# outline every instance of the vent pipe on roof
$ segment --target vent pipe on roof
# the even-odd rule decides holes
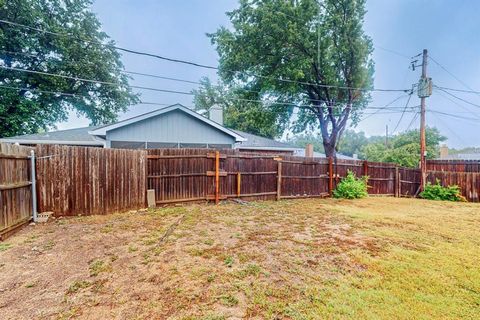
[[[223,125],[223,108],[220,106],[216,104],[215,104],[210,108],[209,113],[209,119],[221,125]]]

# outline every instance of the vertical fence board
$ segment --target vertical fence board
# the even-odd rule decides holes
[[[0,143],[0,239],[9,234],[15,228],[30,219],[32,215],[32,191],[30,182],[31,180],[31,163],[29,158],[32,148],[3,143]]]
[[[39,211],[52,211],[57,215],[78,215],[105,214],[133,209],[145,208],[146,180],[144,167],[146,151],[140,150],[131,150],[109,149],[45,145],[38,145],[37,150],[37,178],[39,194]]]

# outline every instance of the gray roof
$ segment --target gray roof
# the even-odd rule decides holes
[[[359,160],[359,159],[338,153],[337,152],[336,156],[338,159],[353,160]],[[313,156],[317,158],[326,158],[326,155],[323,153],[318,152],[314,152]],[[305,149],[300,149],[294,154],[297,156],[305,157]]]
[[[252,149],[259,149],[284,150],[290,150],[295,151],[301,148],[282,142],[267,138],[259,136],[249,133],[238,130],[231,130],[246,138],[248,140],[242,142],[236,146],[237,148]]]
[[[61,144],[84,145],[94,145],[103,146],[103,141],[96,138],[88,133],[89,131],[97,128],[99,126],[88,126],[90,127],[85,127],[65,130],[61,130],[41,133],[16,136],[0,139],[0,141],[5,142],[29,144],[42,143]]]
[[[435,160],[480,160],[480,153],[459,153],[461,154],[457,154],[449,155],[443,158],[438,158]]]

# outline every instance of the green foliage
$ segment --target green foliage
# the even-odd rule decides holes
[[[391,138],[388,146],[385,146],[385,142],[379,142],[368,144],[361,148],[361,152],[366,160],[378,162],[387,162],[396,163],[402,166],[409,167],[417,167],[420,159],[419,130],[410,130],[395,136]],[[435,128],[427,128],[426,132],[427,154],[427,159],[437,158],[440,142],[444,141],[447,139],[440,134],[439,130]]]
[[[357,178],[353,172],[349,170],[346,177],[342,179],[333,192],[333,196],[336,198],[355,199],[367,197],[368,195],[367,189],[368,187],[367,185],[368,177]]]
[[[256,102],[260,98],[258,94],[243,90],[242,88],[232,87],[221,83],[216,85],[212,84],[208,78],[202,78],[200,87],[192,91],[194,94],[194,100],[195,110],[203,112],[208,116],[210,110],[215,104],[224,109],[224,125],[229,128],[243,131],[262,136],[272,138],[279,137],[286,128],[292,109],[288,110],[278,104],[265,102],[266,103]]]
[[[15,90],[0,87],[0,137],[39,132],[54,127],[55,123],[66,120],[71,110],[90,119],[93,125],[114,121],[119,111],[125,111],[128,106],[138,101],[137,96],[132,93],[128,85],[128,76],[121,72],[123,68],[119,52],[101,44],[115,44],[101,29],[101,24],[90,9],[93,0],[64,1],[60,0],[2,0],[0,4],[0,17],[5,20],[54,32],[70,34],[66,37],[28,30],[14,25],[0,24],[0,60],[4,66],[60,74],[101,81],[117,83],[118,86],[98,84],[44,75],[0,69],[0,83],[22,89]],[[69,95],[46,93],[47,92],[63,92]],[[75,40],[88,38],[88,42]]]
[[[351,156],[355,154],[360,157],[362,156],[361,149],[364,145],[368,144],[369,140],[363,131],[358,132],[351,130],[345,130],[344,134],[343,134],[338,147],[338,152],[344,155]]]
[[[287,137],[287,142],[293,145],[300,147],[305,148],[307,144],[312,144],[315,152],[319,152],[324,153],[324,147],[323,145],[321,136],[310,133],[305,133],[303,134],[298,134],[291,137]]]
[[[433,200],[456,201],[466,201],[465,197],[462,197],[460,187],[456,185],[452,185],[444,187],[441,185],[439,180],[437,179],[436,183],[432,185],[429,181],[427,184],[424,191],[420,193],[420,197],[426,199]]]
[[[297,132],[320,127],[323,144],[328,155],[334,155],[339,139],[350,119],[354,124],[371,97],[365,90],[341,89],[329,86],[357,87],[366,88],[373,86],[373,62],[370,57],[373,50],[370,38],[363,33],[363,22],[365,11],[365,0],[323,0],[320,4],[315,0],[288,1],[282,0],[265,0],[253,1],[241,0],[239,8],[227,13],[233,28],[223,27],[209,35],[220,57],[220,76],[229,86],[259,91],[257,97],[265,101],[276,101],[284,106],[277,111],[283,115],[275,120],[281,124],[288,124],[292,105],[308,106],[310,108],[300,108],[294,127]],[[279,78],[293,81],[278,81]]]

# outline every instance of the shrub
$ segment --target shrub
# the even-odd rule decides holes
[[[439,180],[437,179],[435,184],[431,184],[429,181],[427,184],[424,191],[420,193],[420,197],[425,199],[434,200],[457,201],[461,201],[463,202],[467,200],[461,194],[460,187],[456,185],[452,185],[445,187],[441,185]]]
[[[336,198],[354,199],[368,197],[367,186],[368,177],[357,178],[353,172],[349,170],[346,177],[342,179],[333,192],[333,196]]]

